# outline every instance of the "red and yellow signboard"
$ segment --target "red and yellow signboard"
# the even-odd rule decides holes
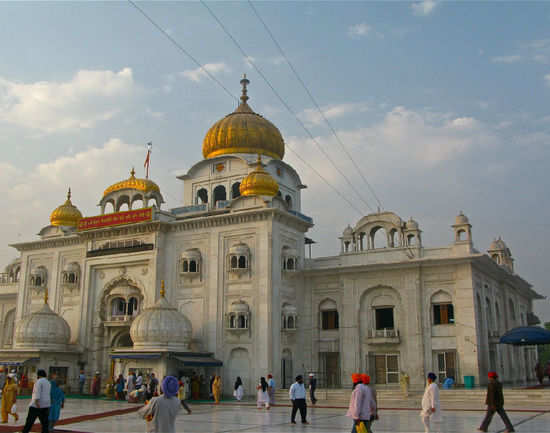
[[[78,225],[78,230],[81,231],[130,224],[152,220],[152,207],[140,209],[113,213],[91,217],[86,217],[79,220]]]

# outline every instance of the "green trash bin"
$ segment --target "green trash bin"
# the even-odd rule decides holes
[[[471,389],[474,388],[475,381],[475,377],[473,376],[464,376],[464,384],[465,388]]]

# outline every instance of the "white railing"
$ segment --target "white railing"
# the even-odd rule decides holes
[[[133,320],[137,315],[137,312],[136,314],[130,315],[111,315],[109,320],[113,322],[124,322]]]
[[[369,338],[394,338],[399,337],[399,331],[396,329],[390,329],[386,328],[384,329],[370,329],[368,333]]]

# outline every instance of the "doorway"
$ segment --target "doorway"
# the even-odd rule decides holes
[[[321,382],[320,386],[328,388],[335,388],[340,387],[340,377],[339,356],[339,352],[320,352],[320,367],[321,373],[319,378]]]

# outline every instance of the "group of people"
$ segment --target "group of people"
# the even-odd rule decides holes
[[[544,377],[547,376],[549,381],[550,381],[550,359],[546,364],[544,367],[541,362],[537,362],[535,366],[535,374],[540,385],[543,385]]]
[[[31,399],[25,424],[22,433],[29,433],[37,418],[40,420],[42,433],[52,433],[55,423],[59,420],[61,409],[64,407],[65,395],[63,391],[59,386],[56,376],[52,375],[48,381],[46,371],[41,369],[37,373],[38,379],[34,384]],[[2,423],[8,422],[8,415],[12,415],[17,422],[16,403],[17,389],[13,377],[9,376],[3,389],[1,408],[2,410]]]

